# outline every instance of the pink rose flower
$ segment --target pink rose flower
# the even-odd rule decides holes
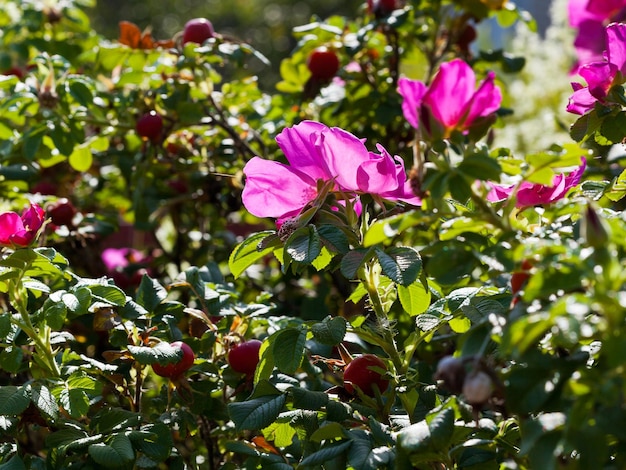
[[[626,24],[614,23],[605,28],[606,48],[603,61],[595,62],[580,67],[579,73],[586,82],[586,87],[578,83],[573,83],[574,94],[570,98],[567,108],[568,112],[576,114],[584,114],[592,109],[596,102],[606,103],[609,90],[615,83],[623,83],[626,78]]]
[[[455,59],[441,65],[429,87],[422,82],[401,77],[398,90],[403,98],[402,108],[405,119],[415,128],[419,128],[420,121],[425,127],[427,131],[433,133],[431,117],[435,124],[441,127],[441,133],[444,138],[449,137],[452,131],[456,130],[464,132],[468,131],[479,119],[491,116],[499,109],[502,99],[501,91],[495,84],[495,74],[491,71],[476,89],[476,76],[471,67],[461,59]]]
[[[421,200],[413,194],[405,172],[403,160],[399,156],[392,157],[381,145],[377,146],[380,153],[368,152],[363,140],[340,128],[330,128],[318,122],[305,121],[297,125],[283,130],[275,139],[284,153],[289,165],[256,157],[252,158],[244,167],[246,181],[242,196],[243,204],[249,212],[258,217],[268,217],[283,219],[297,215],[306,205],[317,197],[317,181],[334,181],[334,190],[355,195],[369,193],[391,201],[399,200],[415,205],[421,205]]]
[[[603,52],[606,46],[604,29],[607,23],[624,20],[626,0],[570,0],[568,6],[569,24],[578,30],[574,43],[579,63],[573,68],[576,73],[580,66],[603,60]]]
[[[0,246],[11,247],[25,247],[31,244],[37,235],[45,220],[45,212],[41,207],[35,204],[30,204],[29,208],[25,210],[21,216],[15,212],[7,212],[0,214]]]
[[[544,185],[527,182],[523,182],[519,185],[504,186],[492,183],[489,183],[492,189],[487,196],[487,200],[491,202],[498,202],[512,197],[516,197],[516,207],[521,208],[552,203],[564,197],[569,190],[580,182],[583,173],[586,167],[586,159],[581,156],[581,165],[574,171],[567,175],[563,174],[555,175],[551,185]],[[517,189],[516,193],[512,194],[516,187]]]

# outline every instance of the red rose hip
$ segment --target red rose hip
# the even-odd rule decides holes
[[[326,47],[319,47],[310,54],[307,59],[307,66],[312,76],[312,78],[321,81],[328,81],[336,75],[340,66],[340,62],[336,52]]]
[[[261,341],[254,339],[239,344],[231,349],[228,354],[227,360],[232,369],[240,373],[251,375],[255,372],[259,359],[259,353],[262,343]]]
[[[185,25],[183,33],[183,44],[190,42],[202,44],[208,39],[214,36],[214,29],[212,23],[205,18],[196,18],[188,21]]]
[[[161,116],[153,110],[141,116],[136,123],[136,131],[139,136],[152,140],[158,139],[161,135],[163,127],[163,120]]]
[[[69,200],[65,198],[61,198],[48,208],[48,214],[53,224],[59,226],[71,226],[74,217],[77,212],[75,208]]]
[[[171,343],[172,347],[181,349],[183,352],[183,357],[177,362],[163,365],[157,363],[151,365],[153,370],[158,376],[169,378],[177,378],[190,369],[194,362],[195,358],[194,352],[189,345],[180,341]]]
[[[352,360],[346,367],[344,371],[344,388],[350,393],[355,393],[354,387],[357,386],[366,395],[371,396],[375,396],[374,385],[376,385],[381,393],[385,391],[389,382],[383,375],[387,370],[385,363],[379,358],[372,354],[364,354]]]

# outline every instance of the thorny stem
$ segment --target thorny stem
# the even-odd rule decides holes
[[[382,300],[379,294],[378,287],[380,278],[378,273],[372,265],[364,266],[361,278],[370,298],[370,302],[378,320],[383,326],[381,334],[383,340],[380,346],[390,358],[394,366],[397,375],[405,373],[404,363],[398,351],[393,332],[387,327],[388,319],[383,306]],[[395,399],[396,392],[394,388],[385,408],[386,417],[388,415]],[[411,408],[405,394],[400,393],[399,397],[405,410],[408,412]]]
[[[24,274],[23,270],[15,283],[11,283],[14,305],[20,316],[21,321],[12,316],[10,321],[26,333],[29,338],[35,343],[37,353],[43,357],[43,362],[51,376],[58,377],[61,375],[60,370],[54,356],[50,340],[50,329],[46,324],[39,333],[39,335],[32,324],[19,287]]]

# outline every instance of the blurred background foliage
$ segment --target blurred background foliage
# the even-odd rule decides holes
[[[104,36],[110,38],[118,37],[118,24],[120,20],[132,21],[142,29],[151,28],[154,38],[170,38],[182,30],[186,21],[195,17],[205,17],[211,20],[217,32],[224,36],[233,37],[252,45],[269,59],[272,65],[268,67],[259,61],[249,61],[250,72],[259,75],[260,82],[268,88],[278,80],[280,60],[288,55],[296,43],[291,33],[293,27],[308,23],[314,15],[322,19],[332,15],[345,15],[355,17],[357,11],[365,9],[365,2],[358,0],[326,0],[306,1],[280,0],[269,2],[262,0],[232,0],[227,2],[218,0],[179,0],[173,1],[151,0],[110,0],[97,2],[92,20],[94,28]]]
[[[299,0],[277,0],[269,2],[262,0],[232,0],[227,2],[216,0],[110,0],[97,2],[92,19],[93,28],[107,38],[116,38],[119,33],[118,23],[122,20],[134,22],[142,29],[150,29],[154,37],[160,39],[173,37],[182,30],[186,21],[195,17],[205,17],[211,20],[217,32],[225,36],[236,38],[250,44],[268,58],[271,63],[270,68],[260,61],[251,61],[247,65],[251,73],[259,76],[260,86],[271,92],[275,83],[279,80],[279,68],[281,60],[289,55],[296,45],[296,40],[291,33],[293,28],[313,21],[317,18],[324,19],[333,15],[355,17],[362,15],[366,9],[366,2],[362,0]],[[545,32],[550,22],[549,10],[553,0],[517,0],[514,4],[529,11],[537,21],[539,32]],[[482,26],[496,44],[506,39],[494,21]]]

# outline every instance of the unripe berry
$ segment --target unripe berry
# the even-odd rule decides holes
[[[383,376],[387,369],[385,363],[379,358],[372,354],[365,354],[352,360],[346,367],[344,371],[344,388],[350,393],[355,393],[354,386],[358,387],[366,395],[371,396],[375,396],[374,385],[376,385],[382,394],[385,390],[390,382]]]
[[[175,348],[180,348],[183,352],[183,357],[177,362],[164,365],[161,365],[157,363],[151,365],[153,370],[158,376],[169,378],[176,378],[180,376],[189,369],[190,369],[194,362],[195,356],[190,346],[180,341],[177,341],[170,344]]]
[[[477,406],[482,405],[490,398],[493,391],[493,382],[490,376],[483,371],[478,370],[473,372],[467,376],[464,382],[462,391],[466,402],[471,405]]]
[[[446,356],[439,361],[436,372],[434,376],[435,379],[443,381],[443,386],[452,393],[456,394],[461,393],[466,373],[462,358],[450,356]]]
[[[262,343],[261,341],[254,339],[235,345],[229,352],[227,359],[231,368],[237,372],[249,375],[254,374],[259,360],[259,353]]]

